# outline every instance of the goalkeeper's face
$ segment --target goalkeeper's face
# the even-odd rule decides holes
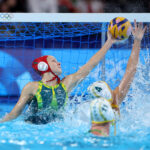
[[[60,62],[57,61],[55,57],[52,56],[48,56],[47,61],[52,71],[53,72],[57,75],[59,75],[63,72],[62,71]]]

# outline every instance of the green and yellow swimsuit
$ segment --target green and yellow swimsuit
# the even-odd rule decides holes
[[[62,118],[62,117],[61,113],[57,113],[59,112],[63,109],[66,104],[68,98],[68,94],[66,88],[66,86],[62,83],[58,84],[54,86],[49,86],[40,81],[39,80],[39,84],[38,89],[35,95],[32,99],[30,103],[29,102],[29,107],[27,111],[27,118],[24,120],[26,121],[37,124],[43,124],[47,123],[51,121],[53,121],[58,118]]]

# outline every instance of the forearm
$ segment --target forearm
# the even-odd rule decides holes
[[[103,57],[105,56],[106,52],[110,49],[112,45],[112,41],[111,40],[107,40],[103,47],[90,59],[88,63],[90,64],[90,67],[91,65],[93,69],[96,65],[98,65],[98,64]]]
[[[104,45],[90,60],[75,73],[69,76],[63,81],[67,87],[68,91],[71,91],[71,89],[81,82],[91,71],[100,61],[104,56],[108,50],[109,50],[113,43],[114,42],[110,39],[111,40],[107,40]]]
[[[9,115],[8,113],[5,117],[4,115],[4,119],[3,117],[1,121],[0,119],[0,123],[6,122],[17,118],[18,115],[13,115],[9,113]]]
[[[140,50],[141,42],[141,40],[137,40],[135,39],[132,50],[131,55],[128,62],[126,71],[128,72],[129,70],[129,72],[134,71],[135,73],[136,69],[138,63]]]
[[[107,40],[102,48],[88,61],[87,64],[86,63],[83,67],[82,66],[78,72],[78,74],[81,74],[79,75],[83,77],[84,78],[87,74],[88,76],[88,74],[95,66],[99,64],[99,63],[106,53],[111,47],[112,45],[112,41],[111,40]]]
[[[130,85],[133,80],[134,76],[136,72],[137,64],[138,64],[139,56],[141,41],[139,40],[135,40],[134,42],[132,51],[128,62],[125,74],[118,88],[117,87],[115,91],[117,94],[115,95],[118,95],[119,104],[120,104],[126,95],[130,87]]]

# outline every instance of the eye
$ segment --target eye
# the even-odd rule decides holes
[[[52,60],[52,62],[58,62],[56,60]]]

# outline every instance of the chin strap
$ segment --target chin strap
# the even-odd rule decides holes
[[[57,78],[57,82],[59,85],[60,81],[60,78],[57,76],[56,76],[51,79],[45,82],[50,82],[56,80]]]
[[[50,82],[56,80],[57,78],[57,83],[59,84],[60,83],[60,79],[51,69],[50,67],[50,72],[55,76],[53,78],[45,82]]]

